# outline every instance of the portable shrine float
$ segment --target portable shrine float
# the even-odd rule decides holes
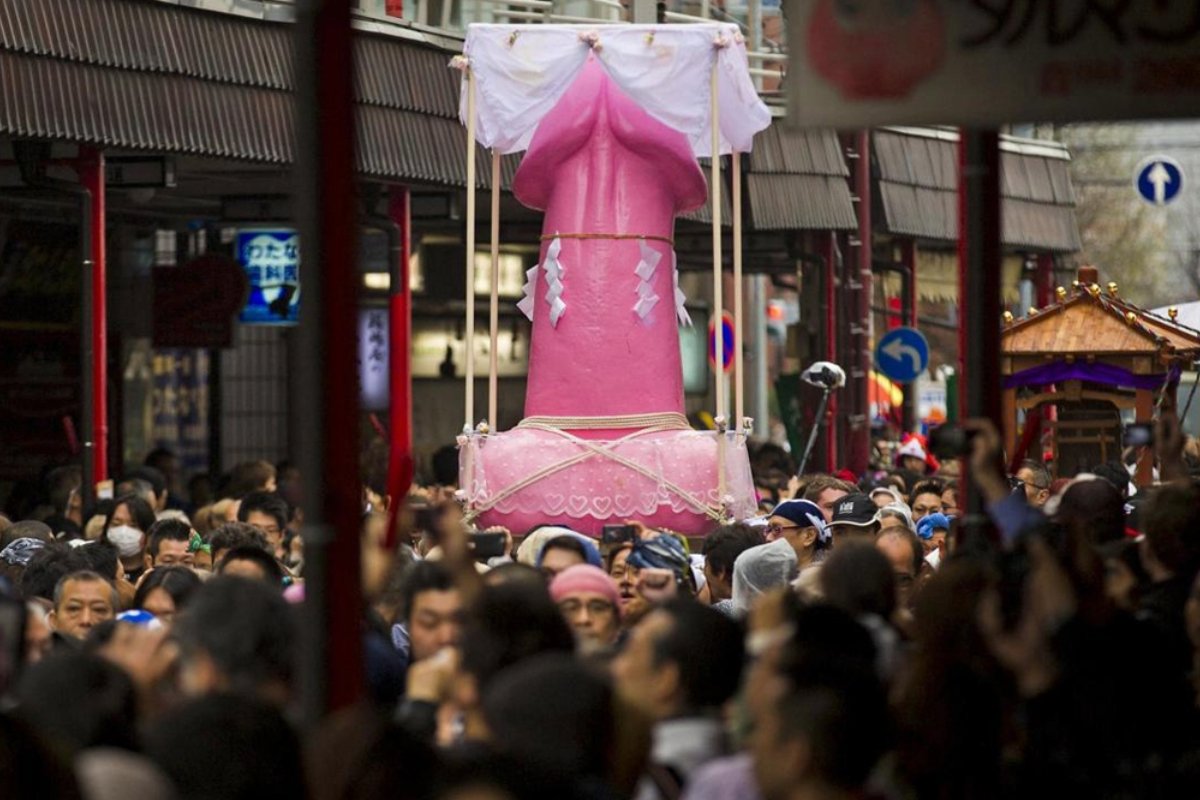
[[[512,430],[496,431],[496,373],[499,180],[492,180],[490,350],[487,417],[477,421],[473,393],[475,370],[473,348],[467,347],[465,421],[460,443],[460,483],[468,516],[481,526],[502,525],[520,534],[544,522],[561,524],[596,537],[604,525],[633,518],[690,535],[703,535],[722,522],[754,514],[755,502],[746,444],[751,422],[743,416],[741,353],[740,153],[750,152],[754,135],[769,126],[771,115],[754,90],[743,39],[734,25],[471,25],[457,67],[463,71],[460,116],[467,130],[467,187],[475,187],[476,142],[492,153],[492,175],[498,175],[501,155],[525,152],[512,187],[518,202],[544,213],[539,264],[529,270],[519,308],[532,322],[525,418]],[[678,326],[691,324],[679,282],[673,243],[674,217],[703,206],[711,191],[714,308],[722,309],[721,160],[713,155],[731,154],[733,224],[734,408],[731,420],[721,362],[715,371],[715,431],[692,431],[686,419]],[[473,341],[475,326],[473,266],[476,222],[474,192],[467,190],[467,342]],[[711,158],[711,174],[707,185],[698,158]]]
[[[1178,323],[1173,309],[1165,318],[1122,299],[1117,283],[1109,282],[1102,288],[1096,267],[1081,267],[1071,288],[1058,287],[1055,302],[1042,309],[1031,308],[1027,317],[1016,321],[1007,311],[1001,341],[1004,386],[1003,405],[1007,452],[1018,457],[1032,450],[1046,431],[1058,474],[1066,478],[1122,456],[1122,412],[1132,411],[1136,423],[1151,422],[1159,405],[1174,402],[1181,371],[1192,368],[1200,354],[1200,332]],[[1135,482],[1141,486],[1152,482],[1152,457],[1143,457],[1138,460]],[[1018,411],[1026,412],[1024,434],[1018,437]]]

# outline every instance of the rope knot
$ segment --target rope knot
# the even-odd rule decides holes
[[[593,31],[580,32],[578,35],[579,41],[586,44],[592,51],[597,53],[601,51],[602,47],[600,40],[600,36],[598,32],[593,30]]]

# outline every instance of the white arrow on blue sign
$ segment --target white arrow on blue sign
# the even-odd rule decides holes
[[[926,338],[919,330],[909,327],[900,327],[890,331],[881,338],[875,349],[875,362],[879,371],[895,383],[911,383],[928,367],[929,357],[929,348]]]
[[[1135,172],[1135,187],[1139,195],[1147,202],[1156,206],[1164,206],[1176,199],[1181,193],[1184,177],[1182,168],[1179,162],[1169,156],[1155,155],[1141,161]]]

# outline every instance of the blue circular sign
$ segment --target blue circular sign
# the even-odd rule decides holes
[[[909,327],[900,327],[890,331],[881,338],[875,349],[875,360],[877,368],[884,376],[896,383],[910,383],[927,368],[929,360],[929,348],[926,338],[919,330]]]
[[[1165,206],[1181,195],[1184,177],[1182,168],[1178,161],[1168,156],[1154,155],[1140,162],[1135,172],[1135,187],[1142,199],[1154,206]]]
[[[732,371],[732,361],[734,353],[734,332],[732,315],[727,311],[722,313],[721,320],[721,334],[723,365],[723,371],[727,373]],[[717,367],[716,332],[714,323],[710,322],[709,327],[708,355],[710,366]]]

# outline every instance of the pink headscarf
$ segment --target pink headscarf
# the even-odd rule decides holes
[[[608,599],[619,613],[621,605],[618,587],[611,577],[600,568],[587,564],[578,564],[565,569],[554,578],[549,587],[550,596],[557,602],[571,595],[581,593],[589,593],[598,595]]]

